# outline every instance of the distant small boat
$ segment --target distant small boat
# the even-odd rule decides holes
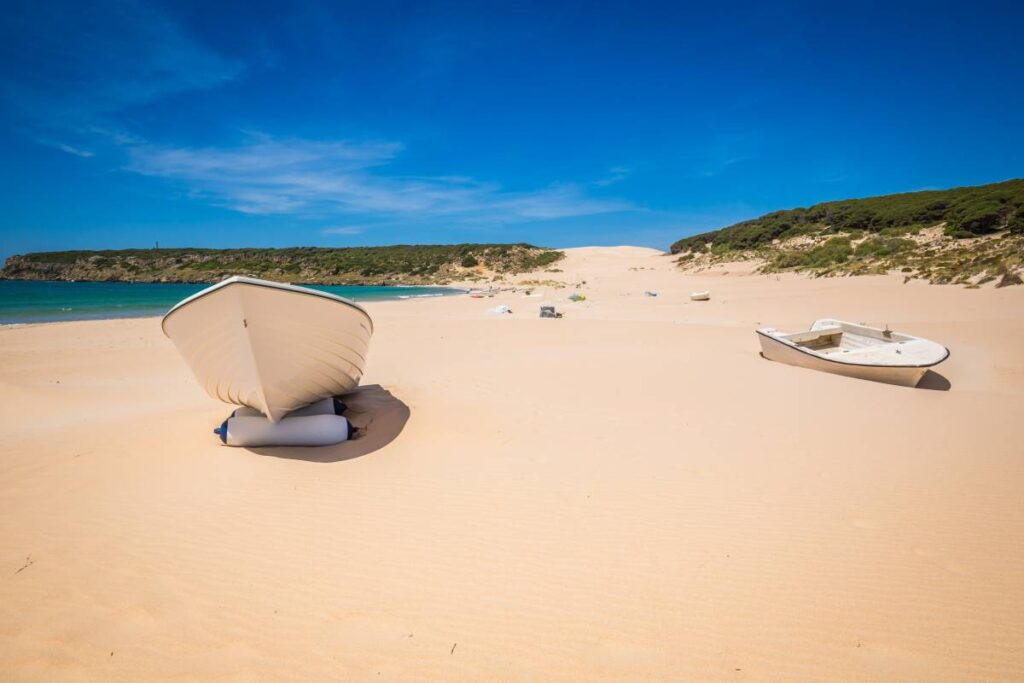
[[[693,301],[706,301],[710,299],[710,291],[703,291],[701,292],[690,292],[690,299]]]
[[[202,387],[213,397],[228,403],[254,408],[274,423],[292,411],[328,397],[346,394],[357,387],[364,371],[373,325],[368,313],[358,304],[327,292],[247,277],[231,277],[181,301],[163,317],[162,330],[174,343]]]
[[[757,329],[764,358],[793,365],[841,375],[912,387],[917,385],[928,369],[946,360],[949,355],[948,349],[935,342],[885,329],[879,329],[834,319],[822,319],[814,322],[809,331],[787,334],[772,328]]]

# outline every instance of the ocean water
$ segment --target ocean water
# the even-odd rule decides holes
[[[0,324],[9,324],[53,321],[153,316],[162,315],[179,301],[203,289],[209,285],[82,282],[0,281]],[[404,299],[459,294],[465,290],[441,287],[322,286],[309,286],[360,302]]]

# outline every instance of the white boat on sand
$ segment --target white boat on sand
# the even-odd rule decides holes
[[[917,385],[928,369],[944,361],[949,355],[948,349],[935,342],[904,334],[833,319],[822,319],[814,322],[809,331],[787,334],[772,328],[757,329],[763,356],[768,359],[807,368],[853,377],[912,387]]]
[[[163,317],[162,328],[190,367],[199,383],[211,396],[224,402],[254,408],[275,423],[290,412],[324,398],[348,393],[357,387],[364,371],[373,325],[369,315],[361,306],[345,298],[317,290],[245,277],[231,277],[181,301]]]
[[[690,299],[693,301],[708,301],[710,298],[710,291],[705,291],[695,292],[690,292]]]

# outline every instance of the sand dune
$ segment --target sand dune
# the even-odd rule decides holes
[[[883,277],[812,279],[741,274],[742,265],[686,276],[654,250],[624,247],[571,250],[557,272],[516,278],[563,280],[568,288],[541,287],[539,299],[508,292],[486,300],[452,298],[370,304],[377,327],[363,389],[350,402],[365,439],[328,449],[233,449],[220,446],[210,431],[229,411],[199,389],[154,319],[64,323],[0,329],[0,659],[6,680],[383,680],[1018,681],[1024,679],[1024,433],[1024,288],[967,290]],[[794,327],[828,316],[889,326],[943,342],[953,353],[926,390],[880,385],[771,363],[759,358],[755,326]],[[566,318],[541,321],[536,308],[543,299],[556,303]],[[689,302],[694,289],[711,289],[711,302]],[[564,300],[583,280],[584,303]],[[511,316],[487,313],[499,303],[513,308]]]

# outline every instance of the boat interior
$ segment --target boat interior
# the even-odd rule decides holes
[[[839,353],[845,354],[860,351],[879,351],[891,344],[895,344],[903,340],[901,335],[889,332],[889,337],[885,338],[885,331],[878,337],[853,333],[838,326],[831,326],[793,334],[781,335],[781,338],[819,354],[828,355]]]
[[[848,364],[911,367],[927,367],[943,361],[950,354],[946,348],[934,342],[885,329],[880,329],[833,319],[821,319],[814,322],[810,330],[788,334],[769,328],[758,331],[765,336],[809,354]]]

